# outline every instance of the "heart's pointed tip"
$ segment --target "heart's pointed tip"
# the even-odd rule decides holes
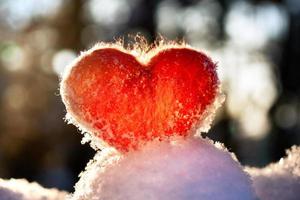
[[[137,149],[146,142],[157,139],[162,140],[169,140],[170,136],[189,136],[191,131],[199,130],[203,131],[208,130],[216,110],[222,103],[218,76],[216,70],[216,64],[206,55],[184,44],[167,43],[158,45],[146,52],[140,53],[134,49],[125,49],[119,44],[107,44],[99,43],[86,52],[81,54],[68,68],[62,79],[60,89],[61,95],[72,123],[81,129],[101,139],[106,145],[110,145],[122,152],[126,152],[132,149]]]

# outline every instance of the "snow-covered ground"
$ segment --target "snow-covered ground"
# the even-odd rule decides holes
[[[130,152],[124,156],[113,150],[109,149],[97,152],[93,160],[91,160],[87,166],[85,171],[81,173],[79,182],[75,185],[75,192],[71,194],[55,189],[46,189],[35,183],[30,183],[24,179],[20,180],[13,179],[9,180],[0,180],[0,200],[7,200],[106,200],[175,200],[214,199],[227,200],[252,199],[269,200],[273,199],[288,200],[297,200],[300,196],[300,147],[294,147],[288,151],[286,157],[281,159],[278,163],[271,164],[262,169],[243,167],[238,162],[233,154],[228,152],[220,143],[213,144],[210,140],[198,138],[184,140],[180,137],[171,142],[152,142],[139,151]]]
[[[254,168],[244,168],[251,176],[253,180],[253,184],[256,192],[259,197],[263,200],[272,200],[276,199],[287,200],[300,200],[300,147],[293,146],[290,150],[287,151],[287,157],[281,159],[279,162],[271,164],[262,169]]]
[[[64,200],[66,197],[67,193],[56,189],[46,189],[41,186],[37,183],[29,183],[27,180],[23,179],[16,179],[4,180],[0,179],[0,199],[3,200]]]

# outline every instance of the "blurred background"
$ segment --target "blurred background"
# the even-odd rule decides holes
[[[208,53],[218,64],[218,72],[227,98],[223,108],[219,110],[215,123],[207,136],[217,141],[223,142],[231,151],[235,152],[242,164],[260,167],[277,160],[285,154],[285,150],[295,144],[300,145],[300,7],[299,0],[185,0],[25,0],[0,0],[0,178],[26,178],[31,181],[36,181],[46,187],[55,187],[71,191],[80,171],[84,169],[87,161],[93,157],[94,151],[87,145],[80,145],[81,135],[75,127],[64,122],[65,109],[58,92],[59,80],[65,66],[83,50],[87,49],[98,41],[111,41],[123,35],[126,42],[132,42],[128,34],[142,33],[151,43],[159,33],[169,39],[184,39],[187,43]]]

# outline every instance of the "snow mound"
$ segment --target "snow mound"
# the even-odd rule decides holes
[[[85,172],[82,173],[79,181],[76,185],[74,194],[68,197],[71,200],[158,200],[220,200],[249,200],[256,199],[249,176],[245,173],[240,165],[233,156],[229,153],[219,144],[214,145],[211,141],[199,138],[186,139],[182,138],[177,138],[170,142],[164,142],[154,141],[146,145],[139,151],[133,151],[126,154],[122,155],[115,151],[107,149],[97,153],[94,158],[88,165]]]
[[[27,180],[23,179],[14,179],[6,180],[0,179],[0,199],[3,200],[64,200],[66,197],[67,193],[65,192],[60,191],[56,189],[46,189],[40,186],[39,184],[35,183],[29,183]]]
[[[299,200],[300,196],[300,146],[294,146],[289,150],[287,152],[287,157],[280,159],[280,161],[276,163],[271,164],[262,169],[256,168],[246,168],[246,170],[252,177],[254,185],[255,190],[257,194],[261,200],[272,200],[276,199],[285,200]]]

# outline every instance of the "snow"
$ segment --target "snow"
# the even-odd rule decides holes
[[[36,183],[31,183],[23,179],[14,179],[6,180],[0,179],[0,200],[66,200],[125,200],[194,200],[220,199],[224,200],[228,199],[233,200],[238,199],[257,199],[256,194],[260,200],[272,200],[276,199],[285,200],[295,200],[299,199],[300,193],[300,147],[295,146],[287,151],[287,156],[276,163],[271,164],[261,169],[240,166],[233,154],[231,154],[219,143],[214,144],[210,141],[206,139],[196,138],[184,140],[183,138],[174,138],[172,143],[155,141],[149,144],[139,151],[135,151],[122,155],[112,148],[97,152],[93,160],[89,163],[75,187],[75,192],[69,195],[65,192],[54,189],[46,189]]]
[[[172,142],[163,142],[155,141],[148,144],[139,151],[133,151],[126,154],[122,155],[111,149],[107,149],[97,152],[94,158],[88,165],[85,172],[82,173],[79,181],[75,187],[75,192],[69,198],[69,200],[132,200],[209,200],[214,199],[231,200],[240,199],[249,200],[256,199],[249,176],[244,171],[236,159],[219,144],[214,145],[211,141],[199,138],[183,139],[185,138],[174,138]]]
[[[253,180],[254,187],[257,194],[261,200],[272,200],[276,199],[285,200],[300,200],[300,146],[294,146],[289,150],[287,152],[287,157],[280,159],[280,161],[276,163],[271,164],[262,169],[256,168],[248,168],[250,167],[245,168],[247,172],[249,172]]]
[[[66,197],[67,193],[56,189],[46,189],[36,183],[29,183],[27,180],[23,179],[14,179],[6,180],[0,179],[0,199],[3,200],[64,200]]]

